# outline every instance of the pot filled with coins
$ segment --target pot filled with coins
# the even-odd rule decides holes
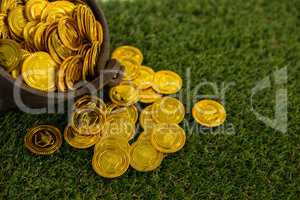
[[[0,9],[0,112],[16,106],[16,97],[24,105],[30,108],[43,108],[47,106],[50,98],[57,103],[66,101],[70,94],[75,98],[91,92],[90,88],[94,88],[96,91],[108,84],[115,83],[119,80],[122,68],[120,64],[115,60],[110,60],[109,49],[109,33],[108,26],[103,13],[94,0],[72,0],[68,1],[64,0],[57,1],[37,0],[1,0]]]

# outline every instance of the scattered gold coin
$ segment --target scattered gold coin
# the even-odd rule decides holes
[[[174,123],[178,124],[183,121],[185,115],[185,111],[184,106],[178,99],[171,97],[165,97],[160,100],[154,103],[152,106],[153,111],[152,114],[153,119],[158,123]]]
[[[109,95],[112,102],[120,106],[129,106],[134,104],[138,102],[139,98],[139,92],[136,85],[128,82],[128,83],[126,82],[119,85],[115,86],[110,89]]]
[[[130,157],[129,150],[130,152],[130,147],[126,139],[122,139],[122,137],[110,136],[109,137],[105,137],[103,138],[99,141],[99,145],[96,145],[95,150],[92,161],[92,166],[96,173],[103,177],[110,178],[114,178],[118,177],[122,175],[126,172],[129,167],[130,161]]]
[[[139,101],[142,103],[148,104],[153,103],[161,99],[162,97],[162,95],[158,93],[152,88],[147,88],[149,89],[140,90],[139,95]]]
[[[226,118],[226,112],[224,106],[219,103],[215,101],[211,100],[202,100],[195,104],[192,110],[192,113],[195,120],[200,124],[207,127],[216,127],[221,125],[225,122]]]
[[[60,130],[53,126],[45,125],[41,125],[30,129],[27,133],[24,140],[25,145],[28,150],[35,154],[40,155],[49,155],[54,153],[59,149],[62,144],[62,138]]]
[[[138,65],[141,65],[143,61],[143,55],[141,51],[137,48],[132,46],[122,46],[115,49],[115,50],[112,54],[112,58],[116,59],[120,61],[124,59],[132,59],[136,61]]]
[[[151,137],[151,141],[154,147],[161,152],[166,153],[174,153],[180,150],[185,144],[186,138],[184,130],[176,124],[172,124],[162,123],[163,124],[158,124],[153,130],[150,137]]]
[[[161,71],[157,72],[156,73],[154,77],[153,87],[153,89],[162,94],[174,94],[178,92],[182,87],[182,80],[180,76],[174,72],[166,70]]]
[[[135,169],[138,171],[145,172],[152,171],[159,167],[164,157],[163,154],[155,149],[149,140],[139,140],[131,146],[131,150],[130,154],[131,158],[130,165]]]
[[[138,87],[141,90],[149,88],[151,88],[153,83],[154,75],[155,73],[152,68],[144,66],[141,66],[138,73],[136,78],[133,81]]]
[[[74,130],[71,126],[67,126],[65,129],[64,134],[64,138],[67,143],[71,146],[78,149],[85,149],[89,148],[93,146],[97,143],[100,138],[100,134],[98,135],[81,135]]]

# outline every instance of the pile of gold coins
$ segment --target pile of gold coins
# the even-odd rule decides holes
[[[86,95],[76,100],[73,106],[72,114],[68,124],[64,131],[64,139],[71,146],[78,149],[86,149],[94,146],[94,154],[92,160],[92,166],[95,172],[99,175],[106,178],[113,178],[121,176],[128,170],[129,166],[138,171],[143,172],[147,172],[152,171],[158,168],[166,157],[182,149],[186,142],[186,134],[179,124],[184,120],[185,114],[185,109],[183,104],[177,99],[168,95],[177,93],[182,87],[182,80],[179,75],[171,71],[161,71],[155,72],[151,68],[142,65],[143,59],[143,55],[139,49],[129,46],[118,47],[111,56],[123,64],[125,73],[121,83],[110,88],[109,93],[110,101],[106,102],[95,96]],[[32,152],[39,155],[48,155],[58,150],[62,142],[62,137],[60,131],[54,127],[44,125],[30,129],[25,138],[25,145]],[[214,127],[222,125],[226,118],[226,113],[224,107],[216,101],[210,100],[202,100],[195,105],[192,113],[197,122],[208,127]],[[143,131],[137,131],[138,124],[142,127]],[[144,108],[140,110],[137,108],[137,104]]]
[[[15,79],[21,74],[25,83],[29,86],[35,89],[48,92],[58,90],[63,92],[69,90],[74,90],[75,84],[83,80],[91,80],[97,76],[96,62],[100,54],[101,48],[103,41],[103,32],[101,23],[95,19],[93,12],[84,2],[79,0],[73,1],[60,1],[34,0],[23,1],[9,0],[2,0],[0,12],[0,65],[6,69]]]

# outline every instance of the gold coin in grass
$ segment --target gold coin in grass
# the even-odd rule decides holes
[[[150,137],[152,145],[159,151],[165,153],[174,153],[178,151],[184,147],[186,141],[186,137],[185,132],[180,126],[174,123],[172,124],[165,123],[161,123],[156,126],[153,130]]]
[[[76,110],[72,113],[71,121],[71,125],[74,130],[79,133],[83,135],[98,135],[102,130],[106,119],[105,114],[105,113],[98,108],[87,107],[83,107]]]
[[[119,139],[123,137],[119,137],[112,136],[114,137],[106,137],[100,140],[96,145],[92,161],[92,165],[95,172],[99,175],[106,178],[114,178],[118,177],[122,175],[126,172],[129,167],[130,161],[130,155],[129,153],[130,147],[128,143],[121,139]]]
[[[152,106],[153,111],[152,116],[154,120],[158,123],[174,123],[178,124],[183,121],[185,114],[185,110],[184,106],[178,99],[171,97],[165,97],[160,100],[154,103]]]
[[[39,155],[49,155],[54,153],[61,147],[62,143],[62,136],[60,130],[53,126],[45,125],[41,125],[30,129],[25,136],[24,140],[26,148],[33,153]]]
[[[109,96],[112,102],[120,106],[129,106],[134,104],[138,102],[139,98],[139,92],[136,85],[128,82],[124,82],[119,85],[112,87],[109,92]]]
[[[113,135],[111,136],[105,136],[101,137],[99,141],[96,144],[94,150],[94,154],[102,149],[104,149],[108,146],[115,146],[122,149],[129,155],[130,151],[130,146],[127,138],[120,135]]]
[[[99,140],[101,136],[99,135],[101,134],[95,135],[81,135],[81,134],[76,132],[71,126],[67,126],[65,129],[64,134],[64,138],[67,143],[71,146],[78,149],[86,149],[91,147],[95,145]]]
[[[142,90],[144,89],[151,88],[152,86],[155,73],[150,67],[142,66],[141,66],[138,73],[136,78],[132,81],[138,86],[138,88]]]
[[[56,88],[55,80],[56,72],[58,66],[49,54],[45,52],[35,52],[26,58],[22,65],[22,75],[24,80],[26,84],[33,88],[43,91],[54,91]]]
[[[136,61],[137,65],[141,65],[143,61],[143,55],[141,51],[137,48],[132,46],[121,46],[114,50],[114,52],[112,54],[112,58],[121,61],[125,59],[132,59]]]
[[[225,122],[226,118],[226,112],[224,106],[218,102],[213,100],[202,100],[195,104],[192,110],[192,114],[195,120],[200,124],[207,127],[216,127],[221,125]]]
[[[155,91],[153,88],[147,88],[149,89],[140,90],[139,93],[139,101],[142,103],[148,104],[153,103],[161,99],[163,96]]]
[[[153,171],[154,170],[159,167],[164,158],[163,153],[159,152],[152,144],[150,140],[138,140],[138,141],[134,143],[131,147],[131,151],[130,153],[131,159],[130,163],[131,167],[132,167],[138,171],[145,172]]]
[[[16,42],[14,40],[8,39],[0,39],[0,64],[9,72],[17,68],[19,64],[21,59],[20,50],[20,45]]]
[[[182,80],[180,76],[176,73],[171,71],[165,70],[161,70],[163,71],[156,72],[154,77],[153,86],[152,86],[158,93],[165,94],[174,94],[178,92],[182,87]]]

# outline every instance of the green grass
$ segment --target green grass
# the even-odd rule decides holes
[[[206,80],[217,84],[235,82],[226,93],[226,109],[228,113],[227,125],[233,123],[235,134],[231,135],[225,134],[227,130],[220,133],[216,130],[212,133],[207,130],[203,132],[187,130],[187,144],[183,150],[165,159],[159,169],[151,173],[140,173],[130,169],[124,176],[110,181],[96,176],[91,167],[92,151],[77,151],[64,143],[58,154],[50,157],[34,157],[23,147],[23,139],[27,129],[36,124],[55,124],[62,130],[68,120],[62,115],[29,115],[16,111],[6,113],[0,116],[0,199],[98,199],[102,198],[113,199],[148,198],[160,199],[164,198],[177,199],[298,199],[300,195],[300,135],[299,90],[300,58],[300,3],[296,0],[156,0],[137,0],[136,2],[110,1],[102,4],[110,27],[112,47],[127,44],[135,45],[143,51],[145,56],[144,64],[152,67],[156,70],[165,69],[174,70],[185,79],[184,98],[187,90],[185,72],[186,68],[191,68],[191,89],[194,93],[197,84]],[[257,119],[251,110],[250,101],[251,90],[258,81],[284,66],[288,66],[288,93],[289,125],[288,132],[283,134],[267,126]],[[255,109],[265,115],[272,117],[273,113],[275,87],[254,97]],[[211,89],[205,87],[198,91],[196,95],[207,95],[212,93]],[[188,113],[187,119],[190,124],[194,121]]]

